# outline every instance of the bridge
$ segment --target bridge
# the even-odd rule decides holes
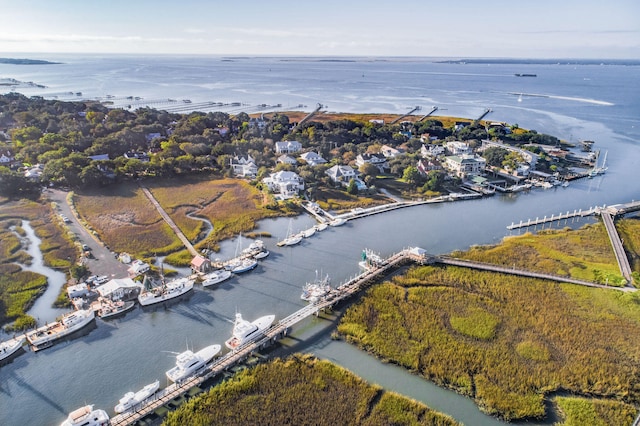
[[[309,317],[355,295],[378,280],[392,270],[405,264],[415,263],[424,265],[437,263],[542,279],[629,292],[637,289],[626,287],[612,287],[570,278],[471,261],[432,255],[419,248],[408,248],[392,255],[386,259],[378,258],[369,262],[365,271],[338,286],[320,299],[309,304],[274,324],[255,340],[243,345],[215,360],[197,375],[178,383],[173,383],[124,413],[111,418],[111,426],[130,425],[143,418],[210,379],[224,372],[247,358],[255,352],[273,344],[279,339],[287,335],[291,327]]]

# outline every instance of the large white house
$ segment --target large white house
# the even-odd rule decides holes
[[[257,175],[258,169],[253,158],[249,155],[245,156],[247,157],[236,156],[231,159],[230,164],[231,167],[235,176],[239,176],[244,177],[253,178]]]
[[[285,154],[295,153],[302,150],[302,144],[297,141],[281,141],[275,143],[275,147],[276,153]]]
[[[312,151],[308,152],[305,152],[299,157],[304,160],[308,165],[313,166],[314,166],[327,163],[327,161],[321,156],[317,153]]]
[[[280,195],[281,198],[285,199],[297,196],[299,192],[304,190],[304,180],[294,172],[283,170],[269,175],[268,177],[264,178],[262,182],[273,192]]]
[[[359,154],[356,159],[356,165],[359,167],[367,163],[376,166],[381,173],[384,173],[385,169],[389,168],[386,157],[381,154],[373,154],[366,153],[362,154]]]
[[[481,157],[468,154],[458,156],[450,156],[446,157],[446,162],[445,164],[447,169],[453,172],[458,176],[462,178],[467,178],[467,177],[480,175],[484,172],[486,165],[486,160]]]
[[[456,156],[464,155],[472,153],[472,149],[467,143],[459,141],[450,141],[445,144],[446,149],[451,155]]]
[[[358,171],[347,165],[334,165],[325,172],[334,183],[339,183],[343,185],[347,186],[352,179],[356,179],[360,173]]]

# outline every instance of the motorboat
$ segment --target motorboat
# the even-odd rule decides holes
[[[253,255],[253,258],[257,260],[259,260],[267,257],[270,253],[267,249],[264,250]]]
[[[100,301],[100,306],[97,313],[100,318],[104,320],[116,317],[122,315],[135,307],[135,301],[124,301],[120,300],[116,301],[108,300],[109,299]]]
[[[0,362],[8,358],[14,354],[19,350],[20,350],[25,341],[24,335],[17,337],[4,341],[0,343]]]
[[[221,345],[215,344],[206,347],[194,353],[190,350],[187,350],[177,355],[176,366],[167,371],[166,374],[167,378],[172,381],[177,383],[193,375],[203,368],[208,363],[221,351]]]
[[[106,426],[110,424],[110,419],[106,411],[99,409],[93,409],[93,405],[87,405],[78,409],[77,409],[70,413],[65,421],[61,423],[61,426]]]
[[[256,240],[250,244],[246,249],[242,250],[242,254],[246,256],[250,256],[258,260],[267,257],[270,253],[266,248],[262,240]]]
[[[117,413],[122,413],[136,406],[148,398],[152,395],[158,390],[159,386],[159,381],[157,380],[152,383],[147,385],[142,389],[136,392],[127,392],[120,400],[119,398],[119,403],[115,406],[114,411]]]
[[[256,259],[252,257],[247,257],[245,258],[240,258],[229,264],[227,268],[231,272],[237,274],[243,273],[253,269],[259,264]]]
[[[226,341],[225,344],[229,349],[234,350],[246,343],[256,340],[273,322],[275,318],[275,315],[267,315],[259,318],[252,322],[243,319],[240,313],[236,313],[234,325],[231,338]]]
[[[346,219],[342,218],[335,218],[328,224],[331,226],[335,227],[344,225],[346,223]]]
[[[35,330],[26,333],[26,339],[32,347],[34,351],[37,351],[52,346],[54,341],[69,335],[81,329],[91,323],[95,319],[95,314],[93,310],[89,309],[87,310],[79,310],[68,313],[62,316],[60,320],[50,324],[40,327]]]
[[[315,225],[315,227],[316,231],[320,232],[324,230],[329,226],[327,223],[323,222]]]
[[[313,302],[318,300],[327,294],[331,291],[330,280],[329,276],[327,275],[323,278],[319,278],[316,271],[316,279],[313,281],[305,283],[303,287],[303,291],[301,295],[301,299],[306,301]]]
[[[308,238],[314,235],[316,231],[316,228],[314,227],[310,227],[312,228],[309,228],[300,232],[300,235],[305,238]]]
[[[202,285],[205,287],[217,284],[222,282],[228,279],[232,276],[232,271],[228,270],[221,269],[207,274],[203,276]]]
[[[143,291],[138,297],[138,301],[142,306],[146,306],[167,301],[176,298],[185,294],[193,289],[194,280],[190,278],[184,277],[172,280],[167,283],[164,282],[164,277],[162,280],[162,285]]]

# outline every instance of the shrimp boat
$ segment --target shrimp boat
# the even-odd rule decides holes
[[[331,291],[330,279],[328,275],[323,278],[319,278],[316,270],[316,277],[314,281],[308,282],[303,286],[303,291],[301,295],[301,299],[310,302],[314,302],[318,300],[327,294]]]
[[[10,357],[21,349],[25,341],[24,335],[17,337],[4,341],[0,343],[0,362]]]
[[[164,276],[161,271],[161,285],[156,287],[147,288],[138,296],[138,300],[141,306],[147,306],[168,301],[183,295],[187,293],[193,289],[194,281],[193,279],[185,277],[172,280],[168,282],[165,282]],[[145,284],[147,281],[145,277]]]
[[[89,309],[87,310],[79,310],[68,313],[62,316],[60,320],[50,324],[40,327],[35,330],[26,333],[26,338],[34,351],[38,351],[52,346],[54,342],[79,330],[92,323],[95,318],[95,314],[93,310]]]

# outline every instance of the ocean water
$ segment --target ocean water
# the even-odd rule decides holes
[[[180,351],[187,345],[197,348],[227,340],[236,309],[249,319],[273,312],[280,319],[303,306],[299,296],[302,285],[320,270],[330,274],[335,285],[356,274],[360,252],[366,247],[387,255],[408,246],[420,246],[433,253],[443,253],[477,244],[495,243],[509,233],[505,227],[512,222],[591,206],[640,200],[640,91],[638,66],[612,65],[518,64],[449,64],[421,58],[359,58],[331,60],[324,58],[268,58],[81,56],[61,55],[38,58],[64,62],[58,65],[0,65],[0,77],[46,85],[46,89],[26,86],[14,88],[24,94],[67,100],[107,98],[122,106],[148,104],[158,108],[188,109],[205,103],[242,104],[210,107],[206,110],[253,112],[294,109],[311,110],[320,102],[330,111],[402,113],[420,105],[426,113],[434,104],[442,115],[476,118],[491,107],[488,119],[513,123],[574,142],[585,139],[596,141],[595,148],[608,151],[606,175],[573,183],[568,187],[465,202],[423,206],[375,216],[322,232],[294,247],[276,248],[277,237],[265,241],[272,254],[253,272],[234,278],[214,290],[196,289],[189,300],[166,309],[135,310],[124,317],[107,323],[97,320],[97,328],[88,335],[37,353],[26,353],[0,369],[0,425],[59,424],[71,410],[90,402],[110,412],[124,392],[139,388],[159,378],[164,386],[164,373],[175,362],[166,351]],[[468,424],[495,424],[478,413],[461,413],[453,397],[441,392],[438,407]],[[367,356],[358,351],[321,349],[316,351],[346,365],[372,365]],[[261,221],[259,230],[278,236],[284,235],[289,219]],[[392,377],[414,397],[422,392],[413,388],[414,377],[394,371]],[[223,243],[220,258],[232,256],[236,242]],[[390,371],[382,371],[377,379],[374,366],[366,378],[384,383]],[[303,229],[313,222],[305,216],[296,219],[294,229]],[[534,73],[537,77],[515,77],[514,73]]]

